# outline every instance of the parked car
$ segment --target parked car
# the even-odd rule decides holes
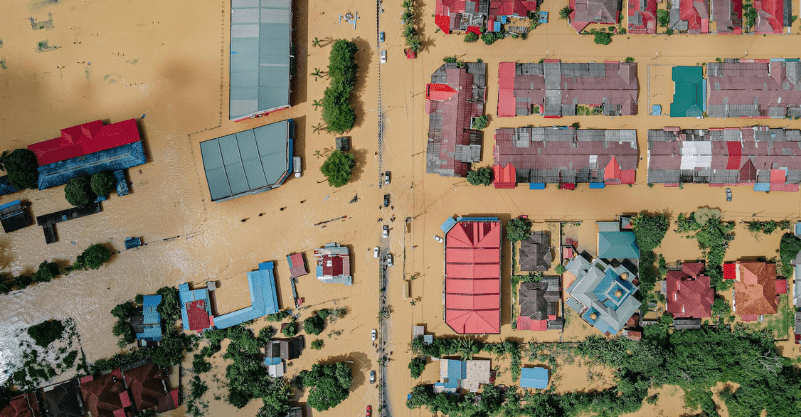
[[[389,185],[390,183],[390,171],[385,171],[384,176],[384,183],[385,185]]]
[[[386,258],[386,262],[387,266],[393,266],[393,258],[391,253],[387,253]]]
[[[371,417],[372,412],[372,408],[369,404],[366,408],[366,417]]]
[[[381,62],[382,64],[387,62],[387,55],[386,50],[382,50],[381,53]]]
[[[385,31],[384,33],[383,31],[379,33],[379,42],[385,42]]]
[[[730,188],[726,188],[725,192],[726,198],[727,201],[730,202],[732,201],[732,193]]]
[[[373,254],[374,258],[377,258],[379,255],[379,248],[377,245],[373,250]]]
[[[384,225],[382,229],[383,231],[383,238],[388,238],[389,225]]]
[[[435,235],[434,234],[433,239],[436,241],[440,243],[444,242],[443,241],[443,239],[437,235]]]
[[[301,177],[301,170],[302,166],[301,162],[301,158],[296,156],[297,157],[293,157],[293,168],[294,176],[297,177]]]
[[[376,372],[374,370],[370,372],[370,383],[373,384],[375,383],[376,376]]]
[[[383,207],[388,207],[390,204],[390,194],[385,194],[383,200]]]
[[[377,333],[376,329],[372,329],[371,332],[371,339],[372,341],[376,341],[377,337]]]

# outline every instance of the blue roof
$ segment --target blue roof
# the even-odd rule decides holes
[[[497,222],[500,220],[496,217],[458,217],[456,222]]]
[[[274,274],[274,266],[273,262],[259,263],[259,270],[248,272],[247,276],[250,293],[251,306],[213,318],[215,327],[222,329],[230,327],[261,317],[278,312],[279,309]]]
[[[768,183],[756,183],[754,186],[753,190],[756,191],[766,191],[764,192],[770,191],[770,184]]]
[[[596,297],[602,302],[604,306],[616,311],[618,308],[634,290],[634,286],[631,282],[621,279],[619,275],[611,268],[607,268],[604,277],[593,291]],[[620,290],[622,294],[619,298],[615,293]]]
[[[20,200],[15,200],[8,203],[1,205],[0,206],[0,210],[11,207],[16,205],[20,205],[21,204]]]
[[[544,183],[530,183],[529,185],[529,189],[532,190],[543,190],[546,188],[546,184]]]
[[[136,340],[154,341],[158,341],[162,339],[161,317],[157,310],[158,305],[161,303],[162,297],[161,295],[145,295],[143,298],[143,332],[136,334]]]
[[[103,171],[115,171],[141,165],[146,163],[146,158],[141,140],[135,142],[91,154],[43,165],[38,167],[39,176],[38,181],[38,188],[41,190],[65,184],[70,178],[93,174]]]
[[[532,368],[522,368],[520,375],[520,388],[529,388],[546,389],[549,381],[549,374],[548,369],[540,367],[536,367]]]
[[[589,186],[590,189],[604,189],[605,187],[605,183],[601,182],[597,183],[590,183]]]
[[[435,386],[440,386],[452,391],[459,387],[459,381],[465,378],[466,374],[466,362],[464,361],[452,359],[440,359],[448,365],[447,377],[447,381],[443,383],[436,383]]]
[[[634,233],[626,231],[620,231],[616,232],[599,232],[599,257],[609,259],[636,258],[640,256]]]
[[[268,366],[271,365],[277,365],[281,364],[281,360],[282,361],[280,357],[274,357],[272,358],[265,358],[264,360],[264,364]]]
[[[446,234],[449,232],[452,227],[456,224],[456,220],[450,217],[440,226],[440,227],[442,231]]]

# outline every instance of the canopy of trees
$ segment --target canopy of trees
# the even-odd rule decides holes
[[[38,162],[34,153],[27,149],[22,148],[14,150],[10,154],[6,151],[0,155],[0,169],[6,170],[9,184],[18,190],[29,189],[36,189],[38,186]]]
[[[350,180],[355,163],[355,156],[352,154],[339,151],[334,151],[323,164],[321,167],[321,171],[327,178],[329,185],[336,187],[341,187],[347,184]]]
[[[311,387],[308,398],[308,404],[315,409],[319,411],[325,411],[336,406],[346,399],[349,395],[350,389],[352,382],[352,372],[346,363],[342,362],[328,364],[314,364],[310,371],[304,370],[298,373],[304,387]]]
[[[291,337],[295,336],[298,332],[298,328],[297,323],[293,320],[285,326],[284,326],[282,330],[282,335],[283,333],[285,337]]]
[[[315,314],[304,320],[304,330],[307,334],[314,335],[319,335],[325,328],[325,320],[319,314]]]
[[[75,263],[67,268],[72,271],[76,270],[97,269],[111,258],[111,252],[108,248],[101,244],[92,244],[78,256]]]
[[[506,229],[507,235],[507,239],[513,243],[527,239],[530,235],[531,231],[531,223],[527,219],[517,218],[511,218],[507,224]]]
[[[64,330],[64,327],[62,322],[58,320],[49,320],[27,328],[27,333],[34,341],[36,345],[45,348],[54,341],[60,339]]]
[[[177,288],[168,286],[166,286],[157,290],[155,294],[163,296],[160,303],[157,307],[157,311],[161,316],[163,322],[170,326],[174,325],[180,316],[181,315],[180,311],[179,292]]]
[[[419,378],[419,377],[425,369],[426,363],[426,358],[418,356],[413,358],[407,367],[410,369],[412,379],[413,378]]]
[[[475,170],[468,171],[466,180],[472,185],[481,185],[488,186],[492,184],[493,178],[493,170],[487,167],[482,167]]]
[[[793,266],[791,263],[795,258],[801,249],[801,240],[792,233],[785,233],[782,237],[779,250],[781,262],[781,272],[784,277],[789,278],[793,276]]]
[[[85,207],[95,201],[97,197],[91,186],[91,180],[89,176],[80,176],[78,177],[74,177],[68,180],[65,187],[65,199],[71,204],[76,207]]]
[[[343,40],[337,40],[333,45],[329,59],[328,74],[330,78],[330,86],[325,90],[322,104],[323,108],[322,117],[327,126],[327,130],[331,132],[343,133],[352,129],[355,122],[355,113],[349,101],[353,89],[355,85],[358,67],[355,61],[355,55],[358,49],[354,42]]]
[[[102,171],[92,175],[90,183],[92,191],[99,196],[108,196],[111,192],[115,190],[116,186],[116,181],[111,172],[107,171]]]

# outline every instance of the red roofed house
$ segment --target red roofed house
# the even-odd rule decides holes
[[[306,267],[303,253],[295,253],[287,256],[287,260],[289,264],[291,278],[297,278],[308,274]]]
[[[41,417],[42,415],[36,397],[34,393],[27,393],[11,399],[8,405],[0,410],[0,417]]]
[[[773,314],[777,313],[778,297],[776,291],[776,265],[772,263],[751,261],[737,261],[734,301],[735,310],[741,317],[743,321],[755,321],[759,315]]]
[[[788,289],[787,280],[785,279],[776,279],[776,290],[777,294],[787,294]]]
[[[193,331],[203,331],[211,326],[211,318],[207,311],[207,305],[206,307],[207,300],[197,300],[187,303],[186,307],[189,324],[189,329]]]
[[[657,26],[657,0],[628,0],[628,26],[627,33],[634,34],[655,34]]]
[[[326,283],[341,283],[347,285],[352,285],[352,279],[350,267],[349,249],[333,242],[321,248],[315,249],[314,253],[316,261],[316,274],[319,281]]]
[[[510,188],[508,184],[523,183],[537,184],[541,188],[546,184],[562,184],[562,188],[568,188],[567,184],[585,183],[606,185],[621,184],[633,184],[639,157],[635,130],[615,130],[575,129],[571,127],[527,127],[523,128],[505,128],[497,129],[495,135],[495,145],[493,150],[496,188]],[[510,171],[508,176],[505,171]]]
[[[669,28],[678,32],[685,32],[691,34],[704,34],[709,33],[709,9],[709,0],[680,0],[671,3],[670,19]]]
[[[710,31],[719,34],[742,34],[742,6],[743,0],[711,0],[711,10]]]
[[[538,1],[519,0],[491,0],[489,12],[489,16],[495,18],[502,16],[506,16],[520,18],[527,18],[529,13],[532,12],[537,11],[539,3]]]
[[[764,34],[781,34],[784,27],[790,27],[790,22],[789,18],[792,12],[785,12],[785,4],[790,6],[786,9],[791,10],[791,3],[784,0],[754,0],[753,5],[758,13],[754,32]]]
[[[81,380],[81,391],[85,409],[90,413],[92,417],[131,417],[135,414],[131,406],[130,398],[124,384],[120,367],[110,373],[94,378],[91,376],[86,377]]]
[[[614,25],[618,23],[621,10],[621,0],[569,0],[569,6],[572,11],[569,17],[570,24],[577,32],[581,32],[590,24],[594,23],[608,25]]]
[[[28,147],[36,156],[40,166],[45,165],[102,151],[140,141],[140,137],[135,118],[104,126],[102,121],[98,120],[69,128],[61,129],[61,136],[54,139],[33,144]]]
[[[466,31],[471,27],[475,27],[480,28],[486,20],[488,13],[490,0],[476,0],[472,1],[464,0],[436,0],[435,9],[435,23],[446,35],[455,30]]]
[[[138,411],[151,410],[161,413],[177,408],[178,390],[169,390],[169,376],[152,362],[138,367],[124,371],[124,381],[133,398],[133,401]]]
[[[486,98],[486,63],[465,63],[461,68],[455,63],[446,63],[431,75],[431,83],[426,86],[426,111],[429,115],[428,142],[426,152],[426,172],[447,176],[463,177],[467,175],[471,163],[480,161],[481,153],[482,132],[472,129],[472,120],[483,115]]]
[[[711,308],[714,301],[714,291],[710,285],[710,276],[701,275],[704,269],[704,263],[684,263],[681,270],[669,270],[666,277],[667,285],[667,311],[677,318],[704,318],[711,317]]]
[[[451,220],[448,224],[452,225],[445,235],[445,321],[457,334],[500,334],[500,298],[501,225],[497,218],[459,218],[455,223]]]

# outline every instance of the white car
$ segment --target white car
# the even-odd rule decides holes
[[[371,339],[372,341],[376,341],[377,337],[377,333],[376,329],[372,329],[371,332]]]
[[[376,373],[374,370],[370,372],[370,383],[373,384],[375,383],[376,377]]]
[[[382,64],[387,62],[387,55],[386,50],[382,50],[381,53],[381,62]]]
[[[389,225],[384,225],[382,229],[383,231],[383,238],[388,238]]]
[[[393,266],[393,258],[391,253],[387,253],[386,258],[386,262],[387,266]]]
[[[434,234],[433,239],[436,241],[440,243],[444,242],[442,241],[444,240],[440,237],[436,235],[435,236]]]
[[[379,255],[379,248],[377,245],[373,250],[373,254],[374,258],[377,258]]]

